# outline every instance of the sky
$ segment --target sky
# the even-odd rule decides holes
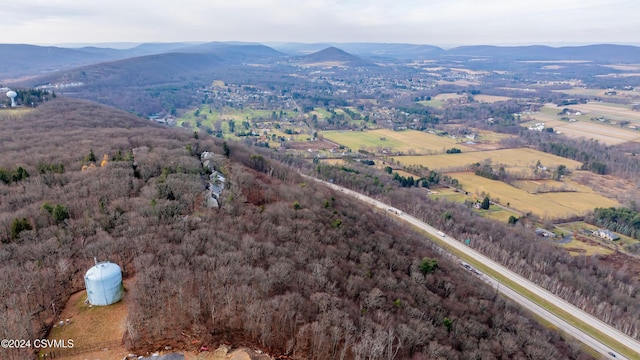
[[[640,1],[636,0],[174,0],[21,0],[2,3],[0,7],[0,18],[5,31],[0,43],[55,44],[133,42],[175,42],[242,41],[268,43],[279,42],[393,42],[447,46],[487,44],[492,45],[538,44],[557,45],[608,43],[640,45],[640,20]]]

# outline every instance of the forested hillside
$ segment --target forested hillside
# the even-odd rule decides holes
[[[318,165],[312,170],[316,176],[376,197],[413,215],[459,239],[469,239],[472,247],[535,282],[568,301],[635,338],[640,336],[640,321],[636,315],[640,309],[638,298],[639,281],[633,268],[635,260],[615,253],[607,256],[616,258],[619,268],[614,268],[606,263],[606,255],[573,256],[561,251],[552,243],[534,233],[531,220],[524,216],[515,226],[479,217],[464,205],[430,198],[423,189],[413,188],[390,190],[387,184],[393,180],[391,175],[380,173],[354,163],[352,168]]]
[[[588,358],[576,344],[566,342],[553,332],[543,328],[451,260],[430,247],[424,239],[389,218],[328,189],[305,181],[287,166],[240,144],[228,143],[229,157],[223,156],[223,144],[209,137],[156,126],[134,116],[87,102],[57,98],[27,113],[0,112],[0,168],[9,169],[12,181],[0,183],[0,301],[3,338],[38,338],[44,335],[54,320],[52,301],[59,310],[72,292],[83,289],[83,272],[91,266],[94,257],[118,263],[135,282],[130,291],[132,299],[125,342],[132,349],[158,349],[167,343],[188,348],[193,345],[184,334],[211,343],[245,344],[298,359],[425,359]],[[206,170],[198,157],[203,150],[221,154],[213,161],[227,179],[219,210],[204,208]],[[0,358],[21,359],[32,357],[31,352],[12,353],[0,348]]]

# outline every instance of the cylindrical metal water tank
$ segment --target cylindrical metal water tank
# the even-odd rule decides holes
[[[122,272],[119,266],[113,263],[107,262],[103,262],[95,265],[87,271],[84,278],[89,302],[93,305],[103,306],[112,304],[121,300],[123,293],[122,276]]]

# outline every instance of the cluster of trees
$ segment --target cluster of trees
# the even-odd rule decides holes
[[[617,208],[612,207],[608,208],[596,208],[593,213],[585,218],[585,221],[598,226],[638,239],[640,239],[640,214],[637,210],[623,207]]]
[[[52,93],[46,90],[31,88],[29,89],[16,89],[15,91],[17,95],[15,98],[15,102],[19,105],[28,106],[36,106],[44,102],[56,97],[55,92]],[[1,96],[4,98],[4,94]],[[4,102],[6,98],[2,101]]]
[[[18,166],[18,167],[12,170],[5,169],[0,167],[0,179],[4,184],[8,184],[15,183],[28,178],[29,174],[22,166]]]
[[[421,187],[425,187],[427,188],[431,186],[436,185],[440,183],[440,174],[434,171],[430,171],[428,177],[421,177],[416,179],[412,176],[403,176],[397,173],[398,172],[393,173],[393,180],[397,181],[402,187],[414,187],[412,186]]]
[[[132,349],[156,349],[169,342],[191,348],[193,338],[212,344],[222,342],[255,346],[299,359],[504,358],[546,359],[551,358],[588,359],[577,344],[564,342],[557,334],[540,326],[482,282],[470,281],[470,274],[392,219],[325,187],[311,186],[291,168],[311,168],[302,160],[260,148],[249,149],[237,143],[222,144],[207,136],[193,137],[190,132],[161,128],[132,116],[85,102],[62,99],[51,101],[18,121],[0,123],[2,132],[23,138],[22,148],[10,148],[2,141],[3,164],[19,161],[35,175],[18,184],[0,184],[0,238],[8,239],[14,221],[20,236],[0,246],[0,305],[12,311],[0,311],[0,338],[42,338],[71,293],[83,289],[82,273],[92,265],[94,257],[119,263],[126,276],[137,278],[125,296],[130,303],[125,340]],[[220,209],[203,209],[205,172],[197,154],[204,150],[225,154],[214,160],[228,180]],[[131,150],[132,158],[108,162],[105,166],[82,172],[83,156],[91,151],[113,157],[120,149]],[[39,164],[64,164],[64,173],[54,173],[63,183],[39,181],[47,174],[36,171]],[[363,172],[336,170],[340,181],[351,176],[357,183],[381,181]],[[35,356],[28,351],[0,349],[0,358],[23,359]],[[72,153],[63,144],[78,144]],[[282,157],[281,163],[271,157]]]
[[[475,169],[474,174],[480,176],[493,180],[499,180],[503,179],[506,175],[506,171],[505,171],[504,167],[500,167],[500,169],[498,173],[495,172],[492,167],[488,164],[483,164],[477,163],[472,165]]]

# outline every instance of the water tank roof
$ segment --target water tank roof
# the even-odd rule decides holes
[[[102,262],[97,264],[88,270],[85,275],[85,278],[92,280],[104,279],[105,278],[110,278],[114,276],[118,276],[121,277],[121,271],[120,267],[116,264],[109,262]]]
[[[88,299],[91,304],[100,306],[109,305],[119,301],[123,296],[122,273],[120,267],[116,264],[108,262],[104,262],[95,265],[86,272],[84,277]]]

